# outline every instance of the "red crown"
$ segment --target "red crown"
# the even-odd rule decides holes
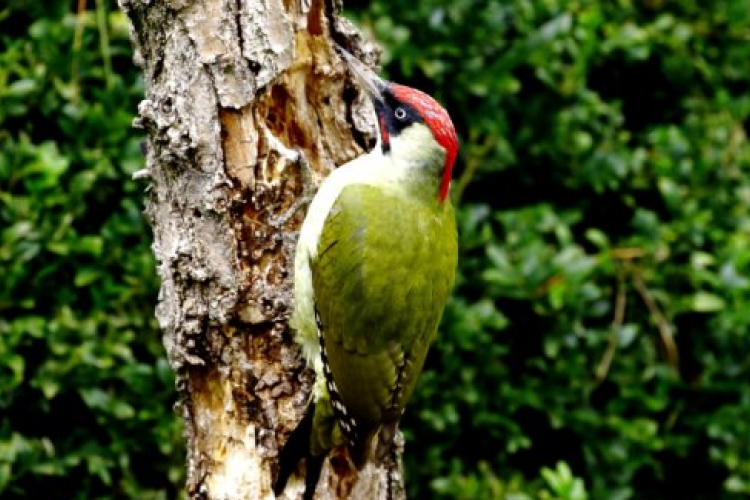
[[[452,176],[453,167],[458,149],[458,140],[454,126],[447,112],[435,99],[421,91],[403,85],[393,84],[392,91],[396,99],[411,106],[420,113],[425,123],[430,129],[437,142],[446,150],[446,156],[440,188],[440,198],[442,202],[446,199]]]

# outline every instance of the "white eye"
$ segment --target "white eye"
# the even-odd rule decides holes
[[[397,107],[394,113],[395,117],[399,120],[403,120],[405,119],[407,114],[405,110],[403,108],[399,107],[398,109]]]

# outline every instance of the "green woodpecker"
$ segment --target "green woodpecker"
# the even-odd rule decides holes
[[[313,199],[301,229],[295,257],[295,308],[292,321],[305,358],[315,371],[316,377],[310,408],[281,453],[279,477],[275,489],[279,495],[300,458],[307,457],[306,498],[312,498],[324,458],[330,449],[347,446],[354,465],[360,470],[368,459],[381,460],[391,449],[398,424],[437,331],[445,305],[452,290],[457,262],[457,237],[455,215],[447,194],[459,142],[448,113],[431,97],[420,91],[383,80],[347,53],[342,51],[347,64],[372,99],[378,123],[378,140],[374,149],[333,171]]]

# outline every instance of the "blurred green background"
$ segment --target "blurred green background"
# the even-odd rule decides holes
[[[411,498],[609,500],[738,499],[750,496],[750,143],[750,3],[745,0],[597,0],[419,1],[348,2],[346,12],[385,47],[385,74],[432,93],[449,108],[463,141],[452,194],[460,200],[461,256],[459,285],[417,391],[405,417],[407,485]],[[143,185],[130,178],[143,165],[139,133],[129,126],[144,88],[131,58],[127,24],[112,0],[89,2],[80,14],[75,1],[9,1],[0,8],[0,497],[4,499],[173,499],[183,490],[183,455],[178,418],[172,413],[173,386],[153,316],[157,287],[148,229],[141,215]]]

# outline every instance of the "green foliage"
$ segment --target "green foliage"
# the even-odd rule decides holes
[[[558,462],[555,469],[542,468],[541,474],[550,491],[545,490],[541,492],[540,497],[544,500],[587,500],[588,498],[583,482],[578,478],[574,477],[568,465],[564,462]]]
[[[563,461],[583,480],[592,498],[604,500],[684,498],[699,499],[745,498],[750,492],[750,339],[750,284],[746,275],[750,261],[750,76],[750,4],[745,0],[700,1],[566,1],[549,0],[381,2],[356,10],[355,17],[385,44],[386,70],[392,78],[433,92],[450,110],[463,139],[454,194],[461,198],[461,278],[455,299],[446,313],[442,333],[406,418],[408,486],[413,497],[461,498],[462,487],[469,498],[513,498],[513,489],[495,487],[525,481],[530,492],[547,482],[553,497],[566,498],[544,467]]]
[[[442,496],[458,500],[491,499],[520,500],[589,500],[582,480],[573,476],[571,470],[565,462],[558,462],[555,469],[543,467],[540,472],[543,482],[543,486],[539,488],[531,486],[517,473],[512,476],[510,480],[504,481],[496,476],[494,472],[487,462],[478,462],[477,471],[472,471],[469,475],[453,474],[447,477],[438,477],[431,482],[432,490]],[[457,460],[453,460],[452,466],[457,465]],[[423,491],[420,495],[427,495]]]
[[[126,20],[111,6],[98,1],[97,9],[77,14],[67,10],[70,2],[47,2],[36,7],[17,2],[0,9],[0,270],[0,492],[2,499],[41,498],[174,498],[183,472],[179,433],[171,407],[174,397],[171,371],[163,356],[152,312],[157,288],[147,229],[141,214],[141,191],[129,178],[143,163],[137,137],[129,124],[143,90],[131,62]]]

